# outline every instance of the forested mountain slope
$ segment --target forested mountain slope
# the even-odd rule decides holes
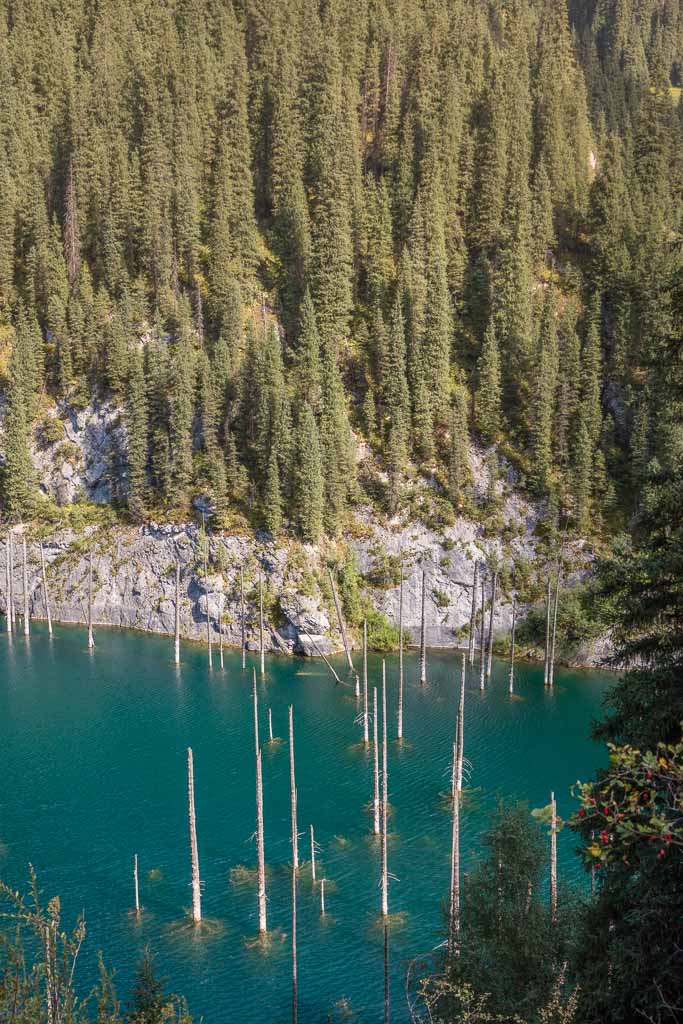
[[[41,509],[28,445],[54,399],[78,409],[97,395],[120,406],[125,443],[112,469],[116,499],[137,519],[182,512],[198,492],[211,494],[219,526],[239,515],[276,533],[285,528],[310,541],[344,528],[352,503],[371,500],[387,512],[410,507],[425,478],[445,517],[476,511],[469,462],[470,442],[493,445],[516,467],[521,485],[579,533],[598,530],[629,515],[649,459],[661,455],[660,416],[667,403],[667,380],[657,373],[658,353],[680,329],[668,297],[682,260],[683,136],[680,95],[683,18],[675,0],[582,3],[551,0],[399,0],[394,1],[220,0],[1,1],[0,6],[0,372],[6,394],[0,498],[9,520],[25,519]]]

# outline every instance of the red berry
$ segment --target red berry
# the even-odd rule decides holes
[[[607,833],[604,829],[601,833],[601,840],[603,844],[606,844],[608,840],[608,835]]]
[[[585,811],[582,807],[578,812],[579,817],[581,817],[585,816]]]
[[[670,843],[672,839],[672,836],[670,832],[667,832],[665,835],[665,840],[668,842],[666,843]]]

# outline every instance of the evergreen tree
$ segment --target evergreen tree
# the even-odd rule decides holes
[[[554,293],[549,289],[546,294],[538,344],[538,356],[536,362],[536,373],[532,438],[533,478],[538,492],[542,494],[548,490],[552,465],[553,443],[553,430],[559,354],[558,347]]]
[[[455,391],[451,416],[449,457],[448,462],[448,485],[449,497],[456,508],[461,508],[471,479],[471,472],[469,456],[469,439],[467,405],[467,396],[464,388],[460,386]]]
[[[293,498],[294,518],[297,528],[303,540],[309,543],[316,543],[320,538],[323,530],[324,508],[324,482],[318,430],[313,412],[308,402],[304,402],[299,414],[299,421],[296,430]]]
[[[501,411],[501,380],[500,357],[495,329],[492,321],[486,330],[478,365],[478,382],[475,406],[475,420],[477,428],[485,440],[492,441],[496,439],[502,426]]]

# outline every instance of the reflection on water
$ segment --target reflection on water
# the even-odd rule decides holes
[[[54,643],[38,625],[28,643],[0,635],[0,754],[4,784],[0,796],[0,876],[13,886],[23,886],[31,860],[45,894],[60,894],[66,920],[85,910],[89,938],[80,971],[84,990],[95,976],[97,949],[116,971],[121,996],[126,1000],[134,963],[147,942],[157,952],[160,970],[187,999],[196,1020],[279,1024],[290,1019],[291,854],[288,743],[265,743],[263,762],[269,934],[260,941],[257,932],[254,770],[250,660],[244,673],[239,655],[226,651],[224,672],[216,662],[210,674],[201,647],[184,646],[179,670],[173,664],[172,640],[99,629],[96,649],[88,656],[85,630],[56,627]],[[276,738],[287,737],[287,708],[293,703],[297,743],[298,820],[302,858],[306,857],[309,825],[315,826],[317,878],[325,877],[326,915],[320,914],[320,891],[304,859],[298,887],[299,1020],[304,1024],[333,1019],[381,1020],[383,1001],[383,932],[379,919],[380,844],[372,838],[373,758],[363,744],[356,697],[316,664],[273,657],[259,683],[262,737],[268,736],[268,705]],[[404,743],[396,742],[396,658],[387,659],[391,834],[389,846],[393,1021],[408,1021],[403,992],[405,964],[441,942],[442,904],[448,888],[450,835],[448,785],[459,690],[459,658],[450,652],[430,655],[428,686],[420,688],[418,658],[405,655]],[[555,789],[560,816],[571,812],[569,785],[601,764],[605,753],[586,736],[610,679],[603,674],[558,671],[554,693],[543,692],[542,667],[518,664],[514,697],[508,695],[507,665],[500,662],[487,691],[480,693],[476,663],[466,694],[466,756],[471,765],[461,819],[464,870],[475,851],[486,813],[499,793],[527,799],[531,807],[544,806]],[[186,917],[191,900],[186,800],[186,747],[194,750],[197,827],[205,920],[198,929]],[[560,868],[565,880],[583,882],[571,832],[559,835]],[[141,917],[133,916],[132,854],[139,854]],[[370,657],[371,686],[381,679],[381,661]],[[344,678],[345,660],[337,659],[335,669]]]

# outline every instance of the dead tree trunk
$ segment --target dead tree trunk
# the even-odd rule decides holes
[[[29,599],[27,559],[27,545],[25,535],[22,539],[22,558],[23,580],[23,615],[24,619],[23,630],[25,636],[29,636],[30,632]]]
[[[175,591],[175,612],[174,635],[174,661],[176,665],[180,665],[180,562],[176,561],[176,568]]]
[[[263,803],[261,751],[259,740],[258,713],[258,701],[256,681],[256,670],[253,674],[253,700],[256,782],[256,836],[257,858],[257,888],[259,932],[264,934],[267,929],[265,867]]]
[[[324,917],[326,912],[325,907],[325,878],[322,878],[320,884],[321,908],[321,916]]]
[[[8,534],[6,545],[6,573],[5,571],[6,583],[5,589],[6,595],[6,621],[5,625],[7,633],[11,636],[12,630],[12,601],[11,586],[10,563],[10,534]]]
[[[368,680],[367,657],[367,620],[364,618],[363,627],[363,720],[364,742],[367,746],[369,742],[368,699]]]
[[[242,669],[245,670],[246,666],[246,631],[245,614],[244,591],[244,578],[243,569],[241,566],[240,571],[240,592],[241,614],[241,642],[242,664]]]
[[[212,670],[213,666],[212,638],[211,635],[211,622],[209,598],[208,565],[208,538],[205,532],[204,547],[204,575],[206,606],[206,618],[208,662],[209,669]],[[204,525],[204,515],[202,514],[203,527]]]
[[[93,600],[92,602],[93,593],[92,554],[89,554],[89,569],[88,592],[88,648],[93,649],[95,645],[94,643],[93,628],[93,614],[92,610]]]
[[[549,688],[553,688],[554,682],[554,670],[555,664],[556,642],[557,622],[560,585],[560,569],[558,565],[554,598],[553,616],[551,638],[549,665],[548,682]]]
[[[546,622],[545,645],[544,668],[544,685],[546,688],[549,684],[549,661],[550,639],[551,605],[551,581],[549,574],[547,582],[546,607]]]
[[[136,852],[134,856],[134,881],[135,903],[135,908],[136,916],[139,916],[140,912],[139,893],[138,868],[138,856]]]
[[[513,593],[512,610],[511,637],[511,652],[510,659],[509,682],[509,692],[511,695],[514,691],[514,677],[515,655],[516,614],[516,593]]]
[[[316,872],[315,849],[314,828],[312,824],[310,826],[310,842],[311,864],[312,883],[316,883]]]
[[[9,583],[10,617],[12,629],[16,628],[16,612],[14,590],[14,553],[13,534],[11,530],[8,535],[8,541],[9,551],[8,555],[9,571]]]
[[[349,670],[353,671],[354,669],[349,642],[340,604],[333,576],[331,569],[327,569],[329,577],[335,606],[337,617],[347,659]]]
[[[398,697],[397,724],[397,737],[399,741],[403,739],[403,701],[404,679],[404,659],[403,655],[404,637],[403,610],[403,568],[401,565],[401,575],[399,597],[399,628]]]
[[[269,742],[274,742],[272,723],[272,708],[268,707],[268,718],[269,738]]]
[[[422,575],[421,610],[420,656],[420,681],[421,685],[425,685],[427,680],[426,669],[426,646],[425,623],[425,596],[426,598],[425,572],[423,568]]]
[[[456,956],[459,948],[460,928],[460,859],[459,836],[459,815],[460,793],[457,783],[457,771],[454,776],[456,781],[452,788],[452,824],[451,847],[451,869],[449,903],[448,957]],[[459,754],[458,745],[454,743],[453,748],[454,764],[458,761]]]
[[[263,595],[262,574],[263,572],[259,571],[259,644],[260,666],[260,671],[261,677],[265,675],[264,633]]]
[[[476,621],[478,574],[478,561],[475,561],[473,574],[472,595],[470,625],[468,647],[468,657],[470,666],[473,666],[474,662]]]
[[[374,781],[373,810],[373,835],[380,835],[380,808],[379,785],[379,757],[378,734],[378,709],[377,690],[376,686],[373,690],[373,774]]]
[[[188,747],[188,789],[189,823],[192,883],[192,914],[193,920],[196,924],[201,921],[201,890],[197,839],[194,789],[193,756],[192,749]]]
[[[221,670],[224,670],[224,650],[222,625],[223,623],[223,612],[224,596],[221,592],[220,602],[219,621],[219,657]]]
[[[482,569],[481,580],[481,609],[480,640],[480,690],[485,690],[485,684],[486,662],[485,659],[485,640],[486,636],[485,617],[486,585],[485,576]]]
[[[385,920],[384,925],[384,1024],[389,1024],[390,1020],[390,986],[389,963],[389,932],[388,921]]]
[[[292,872],[292,1024],[297,1024],[298,1012],[298,975],[297,952],[297,870],[293,863]],[[293,847],[293,860],[296,855]]]
[[[550,877],[551,919],[553,923],[557,923],[557,906],[558,902],[557,883],[557,821],[556,804],[554,792],[551,792],[551,854]]]
[[[386,675],[383,661],[382,690],[382,845],[382,914],[385,919],[388,915],[388,884],[387,839],[388,789],[387,744],[386,695]]]
[[[492,668],[493,646],[493,627],[495,607],[497,592],[498,572],[494,571],[492,580],[491,601],[489,619],[488,652],[487,661],[487,667],[486,672],[487,678],[491,678]]]
[[[457,774],[457,787],[459,792],[462,792],[463,776],[464,748],[464,721],[466,672],[465,657],[463,653],[462,659],[461,676],[460,697],[458,719],[458,744],[457,759],[458,763]]]
[[[298,851],[298,839],[297,818],[296,795],[295,765],[294,746],[293,715],[293,708],[291,704],[289,707],[289,753],[290,775],[291,822],[291,838],[293,858],[293,867],[296,872],[299,866]]]

